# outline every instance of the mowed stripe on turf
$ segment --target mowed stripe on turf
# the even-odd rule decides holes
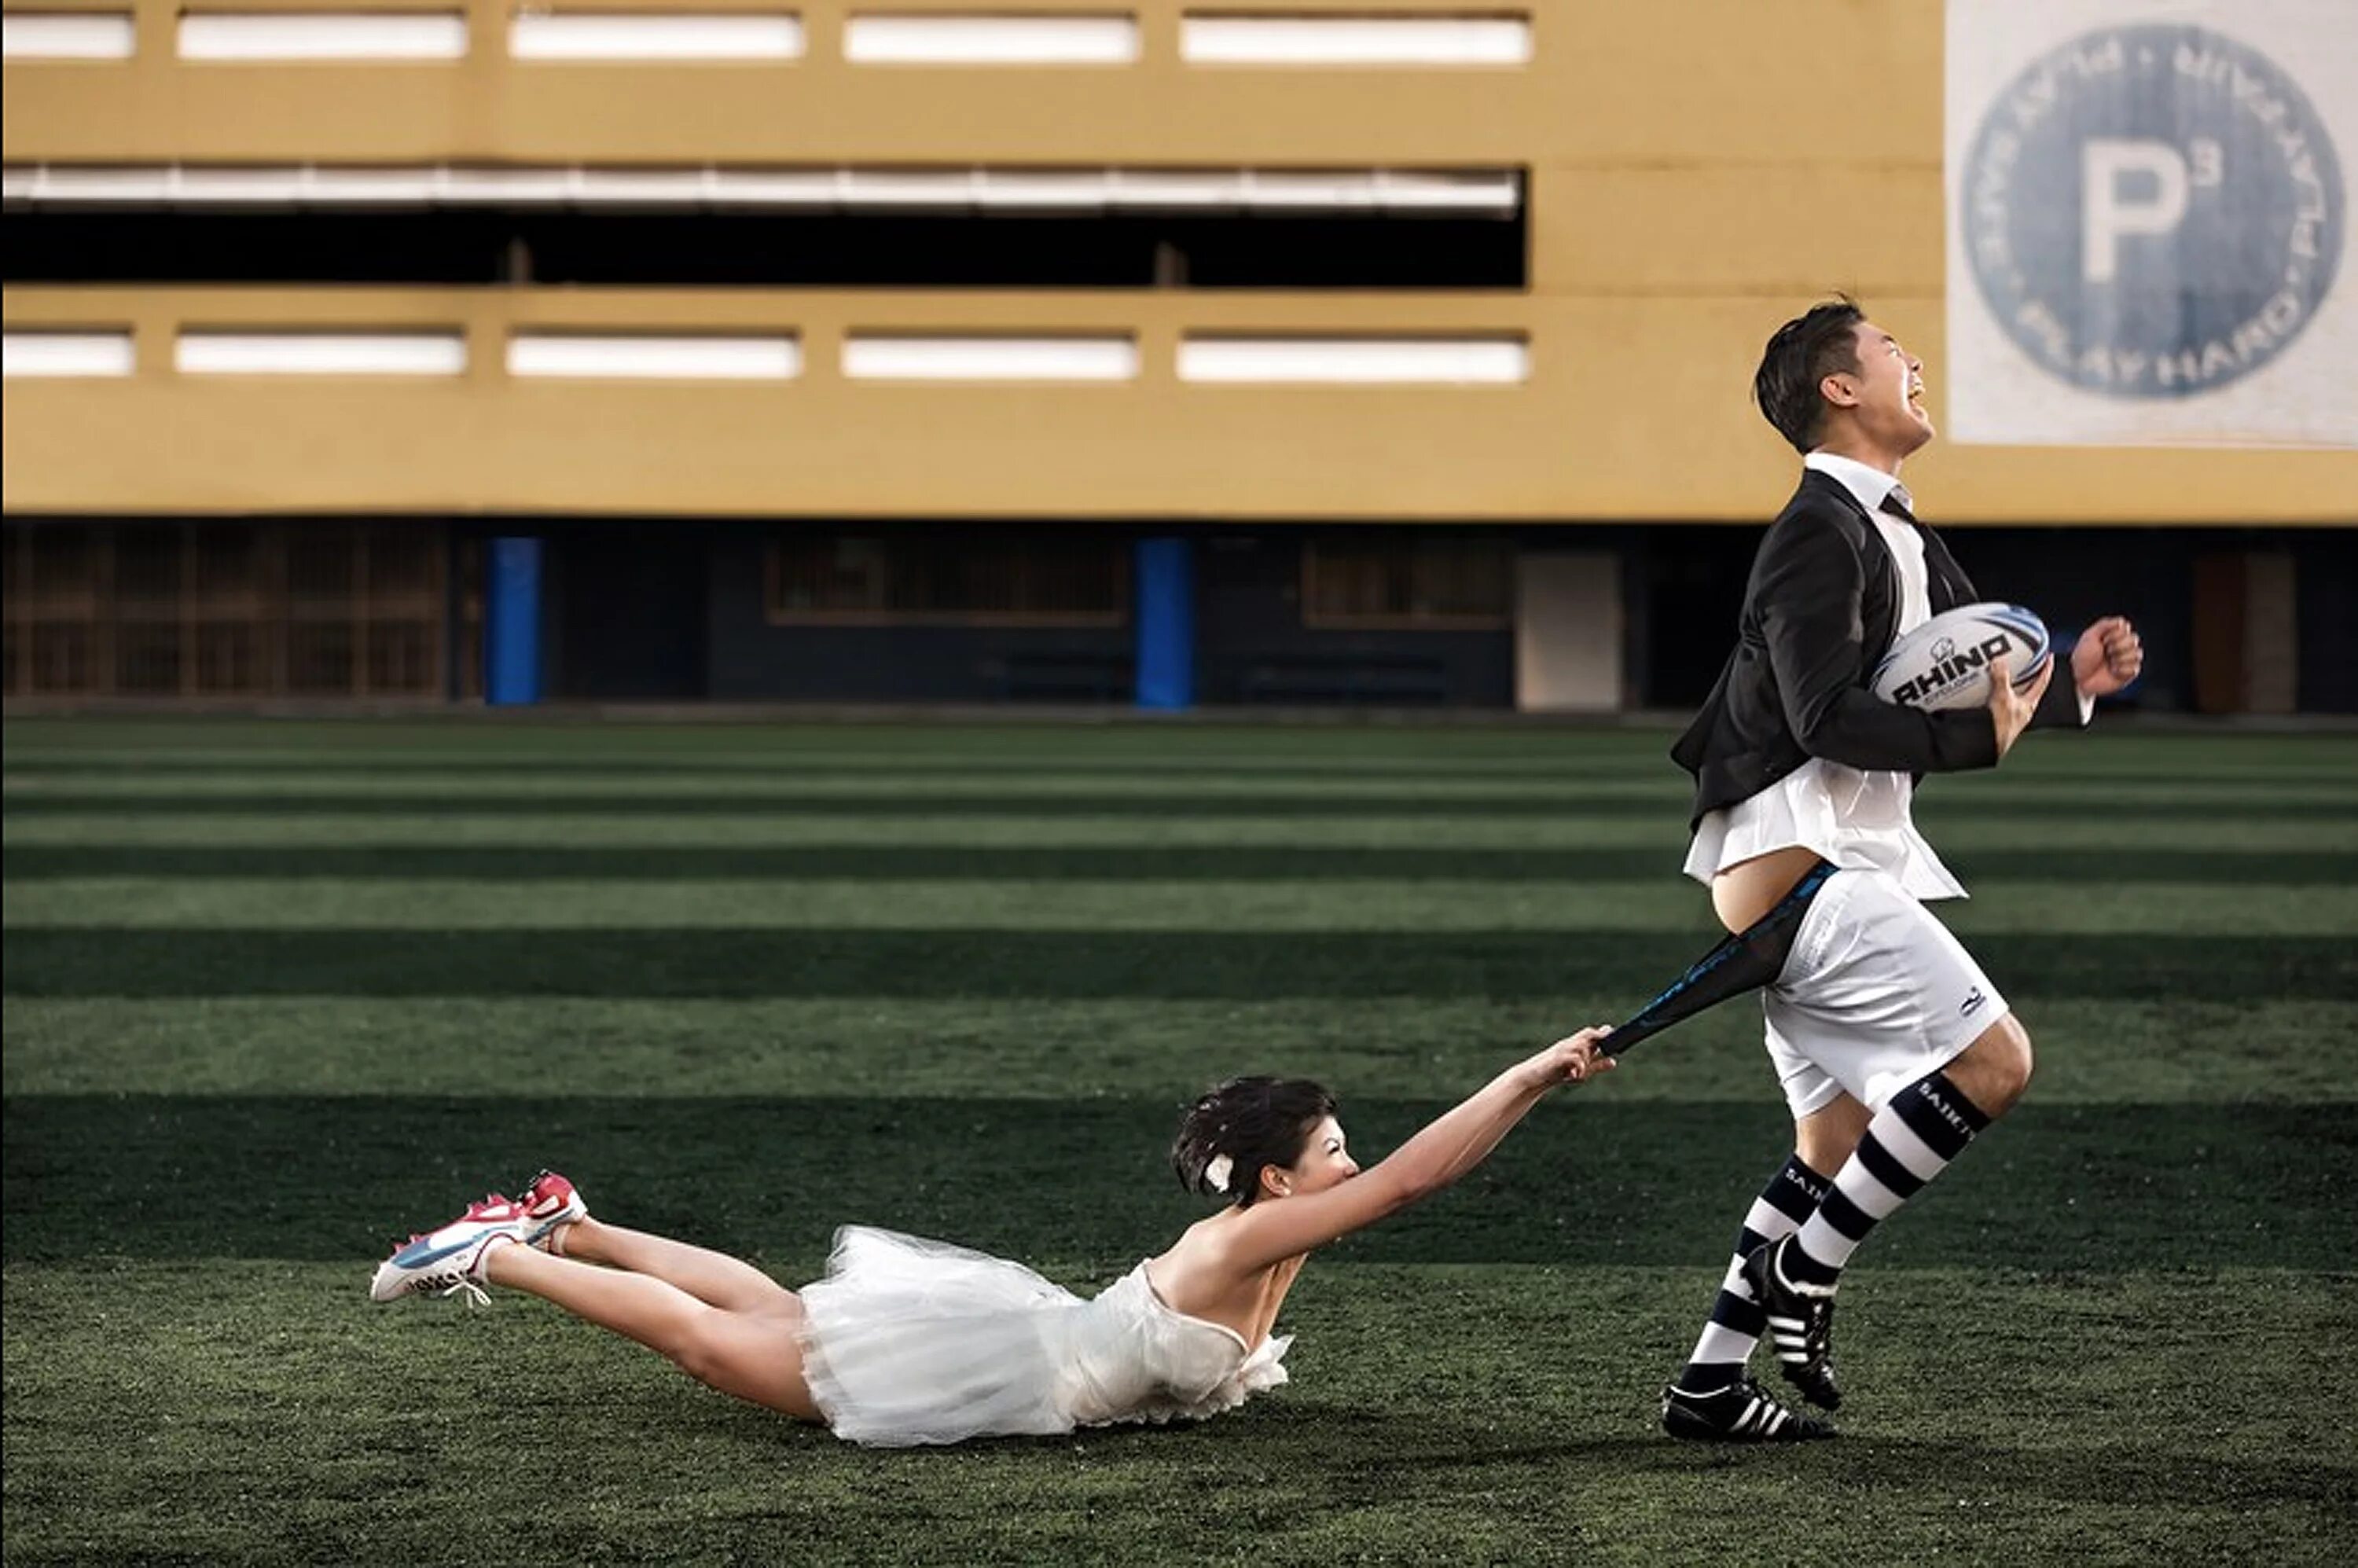
[[[1596,931],[1688,935],[1698,955],[1720,936],[1700,886],[1659,874],[1641,881],[1573,882],[1445,881],[1062,881],[1021,880],[871,882],[858,880],[568,882],[555,902],[546,885],[418,878],[405,881],[102,879],[46,881],[13,888],[5,908],[5,928],[413,930],[436,932],[583,927],[821,931],[954,929],[962,933],[1081,928],[1098,932],[1263,934],[1556,932],[1574,941]],[[2035,933],[2104,937],[2125,935],[2335,936],[2358,928],[2358,885],[2311,885],[2252,889],[2199,881],[2102,884],[1985,878],[1974,882],[1974,899],[1940,905],[1942,919],[1962,934]]]
[[[1059,1101],[1116,1094],[1173,1112],[1218,1077],[1248,1072],[1311,1076],[1336,1087],[1347,1106],[1365,1095],[1441,1100],[1481,1080],[1516,1054],[1578,1026],[1626,1017],[1636,996],[1622,987],[1498,1000],[1469,997],[1225,1000],[826,999],[409,998],[9,999],[0,1066],[8,1095],[116,1093],[514,1096],[548,1093],[517,1065],[551,1060],[570,1094],[662,1098],[971,1095]],[[2164,995],[2147,1001],[2027,998],[2020,1011],[2039,1051],[2035,1104],[2265,1102],[2310,1105],[2358,1099],[2358,1001],[2201,1002]],[[1579,1103],[1598,1116],[1628,1100],[1736,1101],[1761,1114],[1760,1159],[1784,1136],[1757,1005],[1747,1001],[1707,1012],[1650,1043]]]
[[[320,930],[15,926],[6,934],[4,989],[9,997],[420,996],[1107,998],[1157,1000],[1388,996],[1535,996],[1631,984],[1639,997],[1676,978],[1700,952],[1693,935],[1610,929],[1419,932],[1110,932],[1083,928],[829,930],[716,927]],[[1975,956],[2011,995],[2140,1000],[2167,993],[2203,1000],[2358,1000],[2358,951],[2346,937],[2115,934],[2062,936],[2042,932],[1978,936]]]
[[[622,719],[517,721],[513,715],[340,724],[226,719],[8,719],[9,772],[263,771],[558,769],[596,774],[836,767],[872,772],[925,769],[1013,771],[1180,769],[1246,774],[1283,770],[1548,773],[1666,771],[1671,730],[1586,725],[1563,729],[1520,723],[1076,725],[1054,723],[635,723]],[[2157,730],[2122,727],[2101,709],[2094,728],[2082,736],[2036,732],[2005,763],[2006,777],[2301,779],[2348,779],[2358,771],[2358,738],[2346,733],[2264,734],[2243,729]]]
[[[429,1214],[546,1164],[567,1171],[611,1217],[739,1252],[808,1251],[839,1223],[857,1221],[958,1241],[1013,1259],[1089,1258],[1123,1269],[1204,1212],[1172,1179],[1166,1155],[1176,1108],[1141,1097],[1072,1098],[846,1094],[824,1098],[539,1095],[525,1083],[497,1098],[403,1095],[11,1096],[5,1101],[6,1259],[267,1257],[362,1260],[381,1246],[387,1215]],[[1881,1270],[1981,1262],[2012,1269],[2337,1268],[2347,1261],[2343,1174],[2306,1153],[2304,1143],[2358,1141],[2358,1105],[2028,1104],[2007,1120],[2004,1152],[1877,1242]],[[1787,1126],[1769,1103],[1624,1101],[1568,1093],[1552,1099],[1471,1179],[1354,1238],[1336,1256],[1359,1261],[1670,1265],[1696,1260],[1778,1160]],[[1352,1095],[1347,1130],[1369,1152],[1392,1147],[1452,1102]],[[2035,1193],[2054,1210],[1991,1250],[1990,1206]],[[2270,1195],[2265,1224],[2209,1205],[2212,1186]],[[301,1189],[305,1170],[367,1205],[323,1206]],[[287,1173],[235,1206],[219,1199],[260,1171]]]
[[[32,817],[5,825],[9,848],[102,847],[133,853],[149,847],[335,850],[428,848],[447,852],[526,848],[765,849],[886,847],[902,849],[1385,849],[1421,848],[1544,852],[1649,851],[1660,874],[1676,879],[1687,845],[1683,819],[1579,816],[1426,818],[1336,814],[1325,816],[1178,818],[1076,816],[1044,810],[1031,816],[804,816],[779,814],[585,816],[276,816],[266,813],[185,820],[164,815]],[[1946,819],[1929,809],[1919,816],[1944,859],[1967,868],[1977,852],[2171,856],[2180,851],[2334,855],[2358,851],[2358,822],[2278,818],[2263,813],[2221,814],[2169,821],[2142,816],[2010,818],[1994,815]]]
[[[1525,790],[1325,786],[1172,789],[1166,780],[1135,789],[893,788],[881,781],[872,787],[622,790],[535,787],[232,790],[8,791],[4,814],[10,820],[59,816],[165,816],[182,821],[214,816],[327,816],[359,819],[384,816],[552,817],[707,815],[882,817],[1028,816],[1064,812],[1092,817],[1200,818],[1362,816],[1400,819],[1580,816],[1681,820],[1689,801],[1685,792],[1650,784],[1622,789],[1552,787]],[[2106,815],[2190,827],[2224,809],[2345,825],[2358,824],[2358,799],[2334,788],[2237,792],[2231,788],[2123,795],[2105,803]],[[2090,808],[2084,789],[2061,785],[1952,796],[1938,803],[1947,817],[2084,818]]]
[[[52,842],[9,845],[0,851],[0,872],[13,885],[94,879],[481,882],[600,881],[855,881],[866,886],[912,882],[1472,882],[1480,884],[1636,882],[1662,886],[1675,849],[1660,843],[1582,849],[1395,844],[1378,847],[1204,844],[1183,846],[821,844],[717,845],[317,844],[302,847],[190,843],[140,845]],[[2161,849],[2078,849],[1971,848],[1950,854],[1952,868],[1983,892],[1997,882],[2062,881],[2079,886],[2159,882],[2269,888],[2358,885],[2358,850],[2225,849],[2181,842]]]

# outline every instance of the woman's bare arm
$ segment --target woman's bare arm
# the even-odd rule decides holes
[[[1616,1065],[1594,1045],[1609,1030],[1593,1026],[1558,1042],[1503,1072],[1467,1099],[1421,1130],[1390,1156],[1356,1177],[1319,1193],[1256,1205],[1244,1210],[1225,1237],[1224,1262],[1240,1277],[1364,1227],[1451,1184],[1480,1163],[1551,1088],[1582,1081]]]

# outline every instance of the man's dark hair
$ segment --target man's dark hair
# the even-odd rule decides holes
[[[1836,296],[1780,326],[1769,339],[1755,377],[1754,398],[1764,416],[1797,450],[1806,454],[1820,442],[1826,406],[1819,386],[1826,376],[1838,373],[1858,373],[1860,368],[1855,348],[1855,328],[1866,319],[1862,307],[1847,296]]]
[[[1291,1167],[1300,1160],[1315,1126],[1336,1112],[1336,1101],[1325,1088],[1312,1081],[1259,1076],[1230,1079],[1200,1098],[1187,1109],[1172,1150],[1172,1164],[1184,1187],[1199,1195],[1221,1196],[1244,1208],[1260,1197],[1260,1177],[1265,1166]],[[1224,1154],[1231,1162],[1225,1184],[1215,1184],[1207,1173],[1214,1161]]]

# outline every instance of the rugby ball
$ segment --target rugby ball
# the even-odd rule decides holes
[[[2037,615],[2018,606],[1984,601],[1942,612],[1896,641],[1874,671],[1869,683],[1873,694],[1884,701],[1924,710],[1943,710],[1985,706],[1990,698],[1986,665],[1999,654],[2008,658],[2011,685],[2018,691],[2027,691],[2052,656],[2047,629]]]

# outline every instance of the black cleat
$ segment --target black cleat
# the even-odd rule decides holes
[[[1781,1267],[1785,1249],[1794,1244],[1790,1236],[1755,1249],[1745,1260],[1743,1277],[1766,1313],[1768,1330],[1784,1378],[1810,1403],[1831,1411],[1839,1408],[1843,1399],[1831,1360],[1831,1323],[1834,1303],[1833,1292],[1807,1290],[1791,1284]]]
[[[1668,1434],[1687,1441],[1728,1443],[1786,1443],[1833,1438],[1838,1433],[1829,1421],[1789,1408],[1770,1397],[1755,1379],[1746,1377],[1725,1387],[1703,1393],[1689,1392],[1673,1383],[1663,1390],[1660,1422]]]

